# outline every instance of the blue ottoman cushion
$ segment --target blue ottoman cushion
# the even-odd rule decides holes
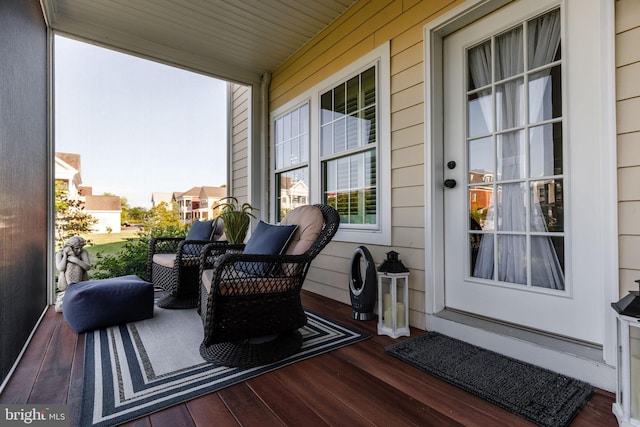
[[[76,333],[80,333],[95,329],[141,320],[153,317],[154,303],[154,289],[152,284],[141,279],[136,274],[114,278],[84,281],[69,285],[64,295],[62,310],[65,319]]]

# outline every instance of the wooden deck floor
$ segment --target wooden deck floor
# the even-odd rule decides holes
[[[298,363],[130,422],[127,426],[353,426],[532,426],[528,421],[416,369],[384,353],[384,347],[396,341],[388,337],[376,335],[375,321],[363,322],[352,320],[349,306],[304,291],[303,304],[308,308],[372,334],[372,338]],[[50,308],[13,376],[0,396],[0,403],[29,403],[68,404],[73,426],[78,413],[79,402],[68,396],[80,396],[83,361],[84,334],[77,335],[68,326],[61,315]],[[598,390],[572,423],[572,427],[594,426],[603,427],[618,425],[610,409],[615,397],[610,393]]]

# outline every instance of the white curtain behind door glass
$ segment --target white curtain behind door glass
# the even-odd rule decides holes
[[[526,261],[526,237],[522,235],[499,234],[498,253],[494,253],[494,235],[488,234],[482,237],[473,275],[478,278],[494,279],[494,255],[497,256],[498,280],[507,282],[527,284]],[[529,190],[518,183],[501,185],[487,213],[487,222],[495,221],[497,212],[497,226],[500,231],[522,232],[526,230],[526,198]],[[554,11],[532,22],[528,35],[529,69],[549,63],[555,57],[560,41],[560,17],[558,11]],[[564,290],[564,275],[554,247],[550,238],[531,238],[533,259],[531,273],[532,285]],[[524,80],[517,78],[496,86],[496,130],[508,129],[523,126],[525,94]],[[500,133],[497,150],[499,167],[499,181],[520,180],[524,174],[523,149],[523,131]],[[515,75],[522,71],[524,62],[522,32],[519,28],[496,38],[496,77],[503,78]],[[471,75],[476,87],[484,86],[492,80],[490,67],[485,66],[491,63],[491,53],[486,44],[469,51],[469,64]],[[531,108],[543,108],[544,84],[530,87]],[[544,218],[539,203],[533,203],[533,218]],[[486,103],[481,110],[490,130],[491,114],[487,114]],[[550,84],[549,79],[540,79],[545,81]],[[546,223],[542,227],[547,230]]]

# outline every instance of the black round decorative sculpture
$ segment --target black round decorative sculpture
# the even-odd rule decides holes
[[[376,268],[371,254],[367,248],[363,246],[358,246],[355,251],[352,260],[349,279],[350,295],[353,312],[352,317],[357,320],[370,320],[375,318],[374,309],[377,293],[377,277]],[[365,274],[364,281],[362,276],[361,261],[364,261]]]

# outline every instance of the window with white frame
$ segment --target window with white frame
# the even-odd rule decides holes
[[[288,210],[301,204],[322,203],[335,207],[340,215],[341,225],[333,240],[390,245],[391,203],[390,170],[390,101],[389,44],[385,43],[332,76],[301,94],[272,113],[274,170],[275,219],[279,222]]]
[[[321,113],[320,118],[320,129],[323,203],[330,205],[337,209],[343,226],[377,226],[377,185],[376,176],[377,168],[376,89],[376,67],[372,66],[366,70],[337,85],[320,96]]]
[[[309,107],[306,103],[282,115],[275,120],[274,127],[274,136],[276,179],[276,218],[278,222],[291,210],[299,206],[309,204],[309,169],[308,165],[309,159]]]

